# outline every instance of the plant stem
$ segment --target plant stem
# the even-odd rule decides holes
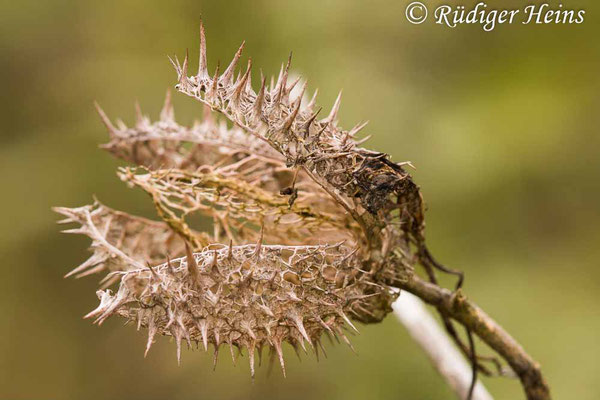
[[[520,344],[497,323],[482,310],[465,296],[460,289],[454,292],[431,283],[427,282],[416,275],[414,275],[405,281],[398,281],[390,282],[391,285],[410,292],[425,302],[434,306],[439,310],[469,329],[507,361],[510,366],[520,379],[528,400],[551,400],[550,390],[542,374],[539,364],[529,355],[525,351]]]
[[[460,399],[466,399],[471,385],[472,369],[434,318],[427,310],[422,301],[411,293],[404,291],[393,305],[394,314],[406,328],[410,335],[420,346],[430,359],[435,368],[442,376]],[[480,380],[478,381],[472,396],[472,400],[494,400]]]

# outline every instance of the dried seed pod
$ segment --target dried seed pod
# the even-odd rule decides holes
[[[156,333],[176,337],[179,357],[181,339],[201,343],[206,350],[211,343],[217,348],[224,343],[251,351],[256,347],[271,346],[280,355],[282,342],[305,347],[305,341],[312,347],[326,330],[346,340],[341,328],[356,329],[347,315],[351,315],[358,320],[381,319],[388,311],[397,294],[388,288],[373,282],[373,276],[360,270],[361,263],[357,254],[341,244],[322,246],[287,246],[249,245],[229,247],[223,246],[215,250],[205,250],[153,267],[124,272],[118,291],[114,295],[108,290],[98,292],[101,302],[97,309],[86,315],[101,323],[112,314],[118,314],[140,326],[149,328],[149,347]],[[326,277],[332,269],[343,284]],[[311,272],[309,280],[299,278],[307,273]]]

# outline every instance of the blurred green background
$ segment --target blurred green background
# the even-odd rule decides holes
[[[451,399],[453,395],[393,316],[380,325],[361,327],[361,334],[353,339],[358,356],[344,346],[328,346],[328,358],[317,363],[311,355],[299,362],[288,348],[288,379],[275,369],[269,377],[263,364],[253,385],[245,357],[235,367],[225,353],[212,373],[212,355],[184,350],[182,366],[177,367],[174,345],[162,337],[144,361],[145,335],[115,318],[99,328],[80,318],[96,306],[97,275],[77,281],[61,277],[87,257],[87,238],[60,235],[52,205],[77,206],[90,202],[93,193],[109,206],[152,217],[152,206],[142,192],[128,189],[113,174],[118,162],[96,147],[108,138],[91,104],[96,98],[110,115],[132,123],[136,98],[146,112],[156,118],[166,90],[177,78],[165,55],[190,51],[193,61],[197,56],[199,15],[206,21],[210,68],[229,61],[242,39],[248,40],[245,53],[270,76],[293,49],[294,71],[309,79],[309,90],[320,89],[320,105],[331,106],[339,89],[344,88],[340,122],[347,127],[366,119],[372,121],[366,131],[374,135],[368,146],[390,153],[396,161],[410,160],[419,168],[414,174],[429,206],[427,235],[433,252],[447,264],[466,271],[466,293],[503,324],[542,365],[556,399],[600,399],[600,305],[600,212],[600,137],[597,131],[600,121],[600,6],[590,0],[564,1],[565,7],[588,10],[584,25],[535,26],[525,25],[500,26],[489,34],[476,25],[451,29],[434,24],[410,25],[403,15],[408,1],[168,1],[3,1],[0,7],[0,75],[2,79],[0,158],[1,205],[0,254],[2,259],[0,295],[1,334],[0,399],[165,399],[309,399]],[[498,400],[523,398],[517,380],[485,379],[485,383]],[[202,112],[195,101],[178,94],[174,100],[179,121],[188,123]],[[524,1],[489,2],[490,7],[523,7]]]

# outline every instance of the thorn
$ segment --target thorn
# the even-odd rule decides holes
[[[227,68],[221,76],[220,79],[221,80],[226,83],[231,83],[231,81],[233,77],[235,69],[240,58],[244,47],[245,46],[245,42],[244,40],[235,54],[233,59]]]
[[[114,314],[115,311],[127,301],[125,297],[117,293],[117,298],[113,299],[109,306],[103,310],[102,299],[101,304],[98,308],[85,316],[84,315],[84,319],[87,318],[98,315],[99,311],[103,313],[93,321],[99,325],[102,325],[107,318]]]
[[[262,243],[264,235],[264,225],[265,224],[261,225],[260,237],[259,237],[255,250],[254,256],[258,259],[260,258],[260,254],[262,247]]]
[[[163,107],[160,113],[160,119],[164,121],[172,121],[174,118],[174,114],[173,107],[171,101],[171,93],[170,89],[166,89],[166,93]]]
[[[116,132],[117,131],[106,114],[100,106],[96,101],[94,101],[94,105],[104,125],[105,125],[109,132],[110,136],[113,136]]]
[[[178,365],[180,365],[181,357],[181,333],[179,327],[175,327],[171,329],[176,341],[176,345],[177,349],[176,348],[177,357],[177,361]]]
[[[217,266],[218,262],[218,254],[216,250],[214,250],[213,253],[213,259],[211,265],[211,273],[214,275],[220,275],[220,273]]]
[[[170,273],[174,276],[175,274],[175,272],[173,267],[171,263],[170,256],[167,252],[166,257],[167,255],[167,266]]]
[[[186,253],[186,261],[188,272],[188,273],[192,278],[194,283],[197,284],[198,276],[199,272],[198,269],[198,265],[196,260],[193,255],[192,251],[187,241],[185,241]]]
[[[152,267],[148,261],[147,263],[146,263],[149,270],[150,270],[153,277],[158,280],[162,280],[161,279],[160,277]]]
[[[293,52],[290,51],[290,52],[286,66],[284,70],[284,74],[283,81],[282,81],[284,88],[287,81],[287,75],[288,75],[291,64]]]
[[[269,92],[273,92],[277,93],[281,79],[283,74],[284,68],[284,64],[282,63],[280,67],[280,70],[278,76],[276,85],[273,81],[274,77],[275,76],[271,76],[270,84],[269,88]]]
[[[307,105],[307,109],[312,109],[312,107],[314,107],[316,100],[316,99],[318,92],[318,88],[317,88],[314,93],[311,99]]]
[[[353,353],[357,355],[357,353],[356,351],[349,340],[341,330],[339,327],[336,330],[337,336],[336,334],[336,339],[338,335],[342,337],[343,341],[349,346]]]
[[[259,358],[258,366],[260,367],[262,364],[262,353],[263,347],[262,343],[261,343],[258,348],[258,360]]]
[[[181,89],[185,90],[187,89],[188,77],[187,75],[189,55],[188,49],[186,49],[186,52],[181,71],[182,71],[180,77],[179,82],[181,86]]]
[[[292,57],[292,53],[291,51],[285,68],[283,72],[278,80],[276,88],[276,97],[274,101],[274,105],[278,104],[281,100],[285,91],[289,69],[291,62]]]
[[[167,311],[169,318],[167,324],[164,329],[168,329],[175,321],[176,316],[174,312],[169,308],[168,307]]]
[[[325,358],[327,358],[327,354],[323,345],[321,341],[320,340],[319,338],[317,341],[318,346],[321,348],[321,349]]]
[[[72,270],[65,275],[64,274],[64,278],[67,278],[80,272],[96,264],[102,260],[102,257],[98,257],[94,255],[93,255],[77,267]],[[71,232],[67,232],[65,233],[69,233]]]
[[[315,316],[315,317],[320,324],[329,332],[332,332],[331,327],[322,320],[320,316]]]
[[[341,311],[337,311],[338,315],[339,315],[343,318],[345,322],[349,324],[353,329],[355,331],[358,333],[359,333],[359,330],[354,326],[350,320],[346,315],[345,313],[344,313],[340,310]]]
[[[208,349],[208,337],[207,332],[208,328],[208,324],[206,320],[201,320],[203,321],[197,322],[197,325],[200,331],[202,338],[203,346],[205,351],[209,350]]]
[[[303,95],[306,88],[306,81],[301,91],[295,106],[292,112],[289,116],[287,120],[285,122],[283,127],[283,131],[286,132],[290,129],[297,115],[301,105]]]
[[[264,312],[271,317],[274,317],[274,314],[270,308],[263,303],[257,303],[258,307]]]
[[[255,94],[252,87],[252,75],[251,72],[248,76],[246,85],[245,86],[244,90],[245,92]],[[249,58],[248,62],[249,64],[251,63],[251,59]]]
[[[261,79],[261,86],[256,98],[253,108],[253,112],[254,118],[255,119],[257,123],[259,119],[260,118],[265,97],[265,78],[264,75]]]
[[[310,118],[305,122],[303,129],[304,133],[303,132],[304,138],[307,138],[309,135],[310,131],[310,127],[322,109],[322,107],[320,107],[316,112],[312,114]]]
[[[298,76],[285,90],[285,95],[289,95],[293,89],[301,79],[301,76]],[[304,85],[305,87],[307,83],[306,80]]]
[[[205,31],[204,26],[202,20],[200,20],[200,40],[199,63],[198,74],[197,76],[199,81],[203,79],[208,77],[207,63],[206,52],[206,44]]]
[[[317,142],[319,141],[322,134],[327,128],[328,126],[327,122],[326,124],[324,124],[320,131],[316,134],[313,140],[315,141],[313,142]]]
[[[312,342],[309,337],[306,331],[301,317],[297,315],[293,316],[293,321],[304,339],[312,346]]]
[[[100,299],[100,303],[97,308],[93,310],[84,316],[83,319],[85,319],[100,315],[105,312],[106,309],[111,307],[112,300],[110,294],[110,290],[105,291],[98,291],[96,292]]]
[[[186,48],[186,52],[182,68],[182,75],[187,78],[187,74],[189,59],[189,49]]]
[[[219,345],[215,344],[214,343],[214,347],[213,364],[213,372],[214,370],[215,372],[218,359]]]
[[[234,91],[233,96],[232,96],[235,101],[239,101],[241,95],[244,91],[247,83],[247,81],[250,75],[252,65],[252,61],[250,58],[248,61],[248,65],[247,69],[245,73],[239,81]]]
[[[137,313],[137,325],[136,329],[138,332],[141,328],[142,321],[145,309],[139,309]],[[130,321],[125,321],[128,322]]]
[[[358,124],[349,131],[349,136],[353,137],[366,126],[369,122],[370,121],[365,121],[363,122]]]
[[[212,80],[212,85],[210,89],[210,96],[212,97],[217,95],[218,84],[219,66],[220,68],[219,62],[217,62],[217,66],[215,72],[215,74]],[[207,95],[209,94],[208,92]]]
[[[207,104],[202,104],[203,112],[202,122],[205,123],[210,126],[214,126],[214,124],[215,120],[211,110],[210,106],[206,105]]]
[[[354,142],[354,146],[358,146],[364,143],[369,140],[372,136],[373,135],[367,135],[367,136],[360,140]]]
[[[178,79],[180,78],[181,74],[181,69],[178,61],[178,59],[176,63],[171,56],[167,56],[170,62],[176,71],[176,72],[178,75]],[[177,58],[176,55],[175,58]]]
[[[220,344],[220,336],[219,331],[217,326],[214,327],[213,333],[216,345],[219,346]]]
[[[152,315],[149,319],[148,328],[148,339],[144,355],[144,359],[146,357],[153,343],[153,340],[155,335],[157,331],[157,328],[155,324],[154,318]]]
[[[274,340],[274,346],[278,355],[279,360],[282,371],[284,378],[286,377],[285,365],[283,356],[282,352],[281,341],[280,339],[278,340]]]
[[[143,125],[144,120],[140,105],[138,100],[136,100],[134,106],[135,106],[136,118],[136,123],[138,127]]]
[[[233,241],[234,240],[230,239],[228,250],[228,252],[227,259],[231,261],[233,258]]]
[[[330,112],[330,113],[326,119],[325,122],[329,123],[333,122],[336,118],[338,113],[341,101],[342,92],[340,89],[340,91]]]
[[[254,354],[256,342],[253,340],[248,348],[249,361],[250,365],[251,375],[253,381],[255,376],[254,360],[255,362]]]
[[[236,358],[233,347],[231,340],[231,338],[229,342],[228,342],[232,359],[234,366],[236,365]]]
[[[189,350],[192,346],[191,343],[191,339],[189,333],[186,328],[183,322],[183,315],[181,314],[179,314],[177,318],[177,322],[181,329],[186,339],[187,344]]]

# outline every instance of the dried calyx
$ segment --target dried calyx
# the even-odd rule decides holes
[[[366,124],[345,131],[337,125],[339,96],[329,114],[319,120],[314,100],[304,101],[305,84],[295,93],[298,81],[288,82],[290,60],[268,86],[264,77],[257,92],[251,87],[251,61],[246,70],[234,78],[243,45],[223,73],[207,71],[204,30],[201,26],[200,65],[197,75],[188,76],[188,59],[173,62],[179,78],[177,89],[205,104],[204,119],[190,128],[176,124],[169,94],[159,120],[153,123],[138,109],[136,126],[129,128],[121,121],[115,126],[98,106],[99,113],[109,132],[110,142],[102,146],[114,155],[137,166],[118,170],[119,177],[131,186],[142,188],[151,198],[161,221],[157,222],[112,210],[99,203],[75,209],[55,209],[82,227],[68,231],[91,237],[93,256],[71,273],[81,276],[108,269],[104,290],[99,290],[100,306],[88,315],[100,323],[116,313],[149,331],[148,349],[157,334],[175,337],[179,356],[182,341],[199,343],[206,350],[211,343],[216,355],[222,345],[248,350],[253,371],[255,350],[270,346],[283,364],[282,343],[305,349],[307,344],[318,353],[323,333],[349,342],[344,332],[356,330],[351,320],[367,323],[382,321],[399,292],[385,283],[403,281],[412,274],[412,266],[423,245],[423,208],[419,190],[401,164],[392,163],[386,155],[361,148],[354,137]],[[195,214],[211,218],[214,226],[210,233],[193,229],[190,224]],[[233,129],[209,113],[216,110],[234,123]],[[117,281],[121,282],[114,292],[105,287]]]

